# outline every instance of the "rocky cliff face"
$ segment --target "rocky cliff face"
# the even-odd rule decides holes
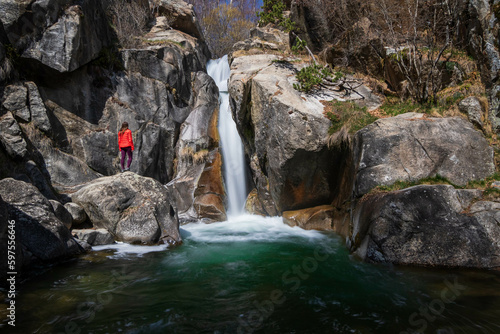
[[[10,43],[24,59],[35,60],[46,66],[61,72],[70,72],[86,64],[95,59],[103,48],[110,45],[113,37],[105,12],[106,2],[96,0],[81,2],[69,0],[32,1],[26,0],[7,0],[0,3],[0,20],[2,21]]]
[[[489,105],[489,117],[493,127],[496,132],[500,132],[500,98],[499,94],[500,90],[499,78],[498,73],[500,69],[500,53],[499,36],[500,2],[497,0],[493,1],[481,0],[469,0],[467,11],[469,19],[465,28],[467,32],[467,39],[471,53],[478,61],[481,72],[482,79],[488,91]]]
[[[196,81],[211,81],[204,73],[209,54],[206,45],[200,40],[180,31],[172,30],[159,17],[149,34],[142,37],[144,44],[142,49],[123,50],[114,54],[110,46],[112,35],[105,12],[105,3],[86,2],[83,6],[72,2],[27,2],[13,1],[4,3],[5,11],[2,18],[10,44],[18,56],[17,61],[25,66],[19,77],[30,77],[31,81],[22,80],[5,88],[2,101],[3,148],[12,160],[32,160],[49,182],[62,189],[84,183],[103,175],[111,175],[119,170],[117,153],[116,134],[121,122],[128,121],[132,130],[136,148],[132,170],[142,175],[153,177],[164,183],[172,179],[174,174],[175,145],[182,124],[206,92],[193,90]],[[28,21],[35,25],[43,16],[47,19],[36,30],[28,32],[20,27]],[[183,16],[186,21],[190,12],[184,8]]]
[[[186,220],[206,218],[212,221],[225,219],[224,198],[217,130],[218,92],[213,80],[206,74],[206,63],[211,57],[191,6],[180,0],[162,0],[156,10],[156,18],[147,7],[145,16],[151,19],[148,33],[137,37],[138,47],[133,49],[119,48],[107,11],[111,1],[39,0],[9,0],[0,2],[0,139],[0,179],[11,177],[33,185],[47,199],[51,200],[51,210],[64,220],[61,230],[52,234],[62,233],[74,242],[68,229],[79,224],[106,227],[118,241],[149,243],[161,241],[173,244],[180,243],[177,209],[197,213]],[[119,177],[106,183],[102,176],[112,176],[120,171],[117,138],[118,129],[125,120],[133,133],[135,148],[131,170],[144,178]],[[189,190],[171,198],[162,184],[196,173]],[[111,199],[103,197],[103,191],[130,204],[124,207],[118,205],[112,214],[103,209]],[[33,216],[33,220],[43,224],[40,216]],[[72,200],[69,195],[79,190]],[[144,205],[149,200],[155,200],[151,205]]]

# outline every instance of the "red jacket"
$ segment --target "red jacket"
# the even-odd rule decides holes
[[[121,148],[127,147],[131,147],[131,148],[133,152],[134,148],[132,137],[132,134],[130,129],[128,129],[123,132],[125,133],[118,133],[118,143],[120,151],[121,151]]]

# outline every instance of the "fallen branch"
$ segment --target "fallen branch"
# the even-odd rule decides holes
[[[314,62],[315,65],[319,65],[318,64],[314,56],[314,55],[308,47],[309,46],[305,45],[304,46],[308,52],[310,56]],[[292,31],[291,33],[292,33],[294,37],[298,39],[301,44],[303,41],[299,36]]]

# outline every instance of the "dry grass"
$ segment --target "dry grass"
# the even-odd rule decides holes
[[[195,164],[199,164],[203,163],[207,161],[209,156],[209,152],[208,149],[203,149],[193,154],[193,161]]]
[[[348,127],[345,123],[341,128],[341,129],[329,135],[327,142],[328,148],[331,149],[338,149],[349,148],[351,144],[351,136],[349,133],[349,129]]]
[[[209,155],[209,150],[207,149],[201,149],[197,151],[193,148],[189,146],[185,146],[187,147],[184,147],[180,150],[179,155],[180,159],[184,161],[192,161],[193,164],[201,164],[207,161],[208,161]]]

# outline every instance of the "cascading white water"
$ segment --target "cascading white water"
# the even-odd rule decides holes
[[[210,60],[207,64],[207,72],[215,81],[219,89],[220,95],[219,99],[220,105],[220,110],[218,128],[221,141],[220,144],[222,150],[224,178],[228,200],[228,216],[236,216],[242,214],[244,210],[244,205],[246,198],[246,186],[245,169],[243,145],[229,107],[229,99],[227,82],[229,78],[230,72],[227,56],[214,60]]]

